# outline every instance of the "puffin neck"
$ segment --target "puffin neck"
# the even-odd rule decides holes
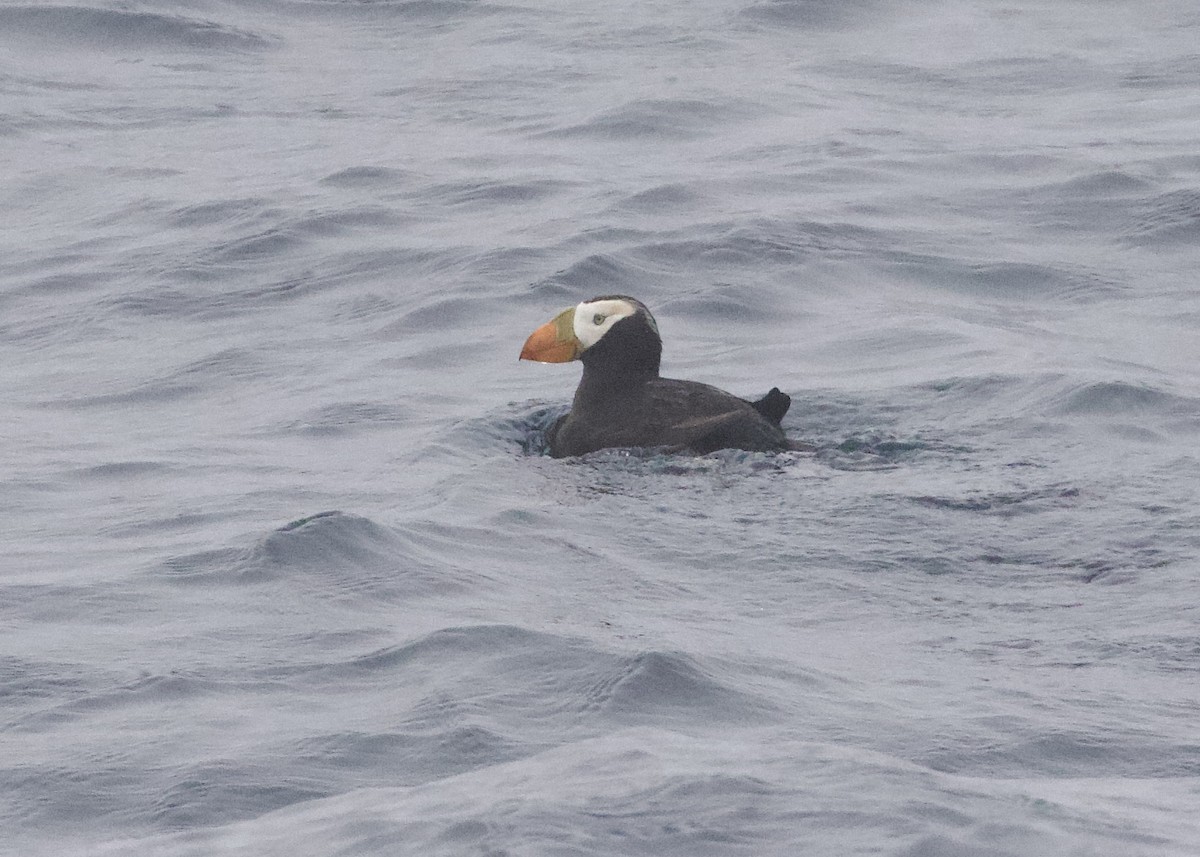
[[[658,335],[638,314],[617,323],[594,345],[579,356],[584,368],[584,379],[596,383],[638,383],[658,377],[661,358],[662,343]]]
[[[612,390],[623,391],[633,389],[658,377],[658,371],[627,366],[591,365],[585,364],[579,386],[579,390]]]

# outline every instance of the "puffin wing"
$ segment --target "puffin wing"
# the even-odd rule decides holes
[[[655,383],[652,393],[652,411],[661,422],[647,435],[656,436],[661,445],[677,448],[686,448],[702,454],[725,448],[764,451],[787,449],[787,443],[781,428],[757,406],[714,387],[693,382],[662,379]],[[774,412],[779,412],[778,401],[768,394]]]
[[[764,438],[757,436],[764,433],[756,431],[756,423],[762,422],[740,409],[723,414],[687,420],[672,427],[668,432],[669,446],[690,449],[700,454],[706,454],[717,450],[729,448],[774,448],[775,444],[763,444]]]

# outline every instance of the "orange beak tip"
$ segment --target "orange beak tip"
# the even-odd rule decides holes
[[[559,363],[571,361],[577,357],[577,347],[574,341],[563,342],[558,339],[556,326],[554,322],[550,322],[534,331],[526,341],[520,353],[519,360],[527,360],[544,363]]]

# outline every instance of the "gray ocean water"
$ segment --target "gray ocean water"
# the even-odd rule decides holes
[[[607,3],[463,0],[193,0],[6,2],[0,11],[0,853],[17,855],[899,855],[920,857],[1200,855],[1200,456],[1200,8],[1194,2],[715,0]],[[609,292],[634,295],[654,309],[665,340],[664,372],[757,397],[776,385],[794,396],[784,427],[816,452],[678,457],[615,450],[568,461],[546,457],[542,430],[569,405],[579,366],[517,363],[525,335],[566,306]]]

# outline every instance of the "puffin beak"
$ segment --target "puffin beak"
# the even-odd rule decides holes
[[[575,308],[571,307],[558,314],[554,319],[535,330],[526,341],[518,359],[549,363],[568,362],[577,359],[581,351],[580,343],[574,333],[573,325]]]

